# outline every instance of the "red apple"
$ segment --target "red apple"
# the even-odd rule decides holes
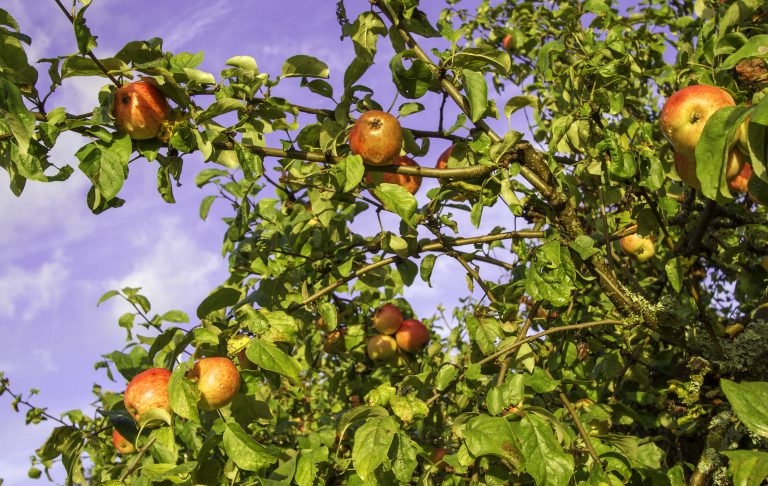
[[[652,258],[655,254],[655,249],[652,240],[649,238],[640,236],[636,234],[632,234],[621,238],[620,245],[623,251],[627,254],[636,258],[640,262],[645,262]]]
[[[194,365],[193,369],[187,373],[187,377],[196,382],[201,395],[198,405],[201,409],[212,411],[225,406],[231,402],[239,389],[240,383],[240,376],[238,370],[232,361],[225,357],[209,357],[198,360]]]
[[[512,49],[514,46],[513,41],[514,43],[514,36],[510,34],[506,34],[502,41],[503,48],[508,51]]]
[[[728,181],[728,185],[731,190],[738,192],[744,193],[748,192],[748,187],[749,181],[752,175],[752,169],[750,163],[745,163],[741,172],[736,176]]]
[[[735,102],[731,95],[723,89],[715,86],[705,85],[692,85],[678,91],[669,98],[661,111],[660,120],[661,127],[664,135],[674,147],[676,151],[691,159],[694,158],[696,146],[706,123],[712,114],[722,107],[735,106]]]
[[[113,115],[119,130],[129,135],[131,139],[140,140],[155,138],[159,133],[163,124],[169,117],[170,107],[163,93],[153,84],[149,81],[136,81],[119,87],[114,96],[114,102]]]
[[[397,342],[392,336],[386,335],[376,335],[369,338],[367,345],[367,354],[372,360],[379,361],[385,361],[395,357],[397,350]]]
[[[165,410],[170,414],[172,411],[170,404],[168,392],[168,385],[171,375],[169,370],[162,368],[151,368],[135,376],[127,385],[124,396],[124,403],[127,411],[132,414],[135,420],[139,422],[142,414],[151,409],[161,409]]]
[[[127,454],[134,453],[135,449],[134,445],[119,433],[117,429],[113,429],[112,434],[112,438],[113,444],[115,448],[119,453],[123,454]]]
[[[403,316],[399,308],[392,304],[385,304],[377,310],[373,317],[373,326],[379,333],[390,335],[395,333],[400,327],[403,322]]]
[[[429,339],[429,332],[424,324],[417,320],[411,319],[406,319],[402,324],[395,334],[395,338],[398,346],[405,351],[413,353],[417,352],[422,349]]]
[[[377,166],[391,165],[396,160],[400,153],[402,142],[402,131],[399,121],[393,116],[388,113],[376,110],[371,110],[364,113],[353,125],[349,134],[349,143],[352,153],[360,155],[365,164]]]
[[[455,145],[451,145],[445,150],[441,153],[435,166],[435,168],[440,169],[446,169],[448,161]],[[452,200],[460,202],[468,199],[463,195],[459,194],[451,198]],[[439,179],[440,185],[443,185],[451,179],[441,178]]]
[[[338,354],[342,353],[346,351],[346,346],[344,338],[344,333],[343,329],[337,329],[329,333],[323,346],[324,351],[330,354]]]
[[[381,172],[376,172],[366,171],[365,180],[368,184],[377,185],[383,183],[397,184],[404,188],[412,194],[416,193],[420,187],[422,182],[422,178],[418,176],[405,175],[401,174]],[[401,156],[391,165],[398,166],[411,166],[418,167],[418,164],[411,158],[405,156]]]

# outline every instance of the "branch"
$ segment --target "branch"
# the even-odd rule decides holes
[[[107,69],[101,62],[93,53],[90,49],[86,53],[106,76],[115,86],[120,87],[120,83],[118,81]],[[74,19],[71,14],[67,11],[66,7],[62,4],[60,0],[54,0],[59,7],[72,24],[74,25]]]
[[[156,437],[151,437],[143,447],[138,451],[136,456],[131,464],[119,477],[119,481],[125,481],[139,466],[140,462],[149,449],[154,443],[156,441]]]

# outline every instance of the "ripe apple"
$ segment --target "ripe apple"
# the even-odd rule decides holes
[[[112,438],[113,444],[115,448],[119,453],[123,454],[127,454],[134,453],[135,449],[134,445],[119,433],[117,429],[113,429],[112,434]]]
[[[113,115],[119,130],[128,134],[132,139],[141,140],[154,138],[158,135],[163,124],[169,117],[170,107],[163,93],[150,81],[143,80],[125,84],[118,88],[114,96],[114,102]]]
[[[166,410],[169,414],[173,412],[170,404],[168,392],[168,384],[171,376],[171,372],[164,368],[151,368],[135,376],[127,385],[124,396],[124,403],[127,411],[139,422],[142,414],[148,410],[157,408]]]
[[[509,51],[510,50],[514,47],[514,39],[513,35],[509,34],[506,34],[502,41],[502,44],[505,50]]]
[[[674,157],[674,164],[676,172],[682,181],[691,187],[697,190],[701,191],[701,185],[696,173],[696,162],[694,157],[690,157],[680,152],[675,152]],[[745,157],[740,151],[734,148],[730,150],[726,170],[726,180],[730,180],[738,177],[744,169],[745,163]]]
[[[397,342],[391,335],[376,335],[369,338],[367,345],[367,353],[370,358],[375,361],[383,361],[391,359],[396,355],[397,349]]]
[[[398,346],[405,351],[413,353],[417,352],[422,349],[429,339],[429,332],[424,324],[417,320],[413,319],[406,319],[402,324],[395,334],[395,338]]]
[[[196,361],[193,368],[186,376],[196,382],[201,395],[198,405],[201,409],[212,411],[220,408],[230,403],[239,389],[240,383],[240,376],[238,370],[232,361],[225,357],[208,357]]]
[[[400,153],[402,142],[402,131],[399,121],[393,116],[388,113],[376,110],[371,110],[364,113],[353,125],[349,134],[349,143],[352,153],[360,155],[365,164],[377,166],[391,165],[396,160]]]
[[[676,151],[681,153],[690,159],[694,158],[696,146],[707,121],[718,109],[728,106],[735,106],[735,102],[731,95],[723,89],[715,86],[705,85],[692,85],[678,91],[669,98],[662,109],[660,117],[660,124],[664,135],[674,147]]]
[[[632,234],[621,238],[620,245],[623,251],[627,254],[636,258],[640,262],[645,262],[652,258],[655,254],[655,249],[652,240],[649,238],[640,236],[636,234]]]
[[[379,333],[390,335],[395,333],[400,327],[403,322],[403,316],[399,308],[392,304],[385,304],[377,310],[373,317],[373,326]]]
[[[733,178],[728,181],[728,185],[731,190],[738,192],[744,193],[748,192],[748,187],[749,181],[752,175],[752,169],[750,163],[745,163],[741,172]]]
[[[344,333],[343,329],[337,329],[329,333],[323,346],[324,351],[330,354],[338,354],[342,353],[346,351],[346,346],[344,338]]]
[[[418,176],[405,175],[401,174],[380,172],[372,172],[366,171],[365,180],[368,184],[377,185],[383,183],[389,183],[399,185],[414,195],[419,189],[422,182],[422,178]],[[391,165],[400,166],[413,166],[418,167],[418,164],[411,158],[405,156],[401,156]]]

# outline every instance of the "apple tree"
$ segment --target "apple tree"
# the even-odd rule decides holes
[[[166,51],[160,38],[132,41],[108,58],[97,59],[86,19],[89,1],[68,12],[79,51],[31,64],[25,52],[29,40],[9,13],[0,9],[2,44],[0,51],[0,164],[10,176],[10,191],[22,197],[26,183],[65,182],[77,169],[93,183],[84,203],[95,213],[121,210],[120,190],[133,162],[144,159],[156,167],[158,195],[171,204],[181,169],[197,171],[196,184],[208,191],[199,208],[203,220],[213,204],[228,207],[223,245],[230,275],[201,302],[193,319],[176,309],[156,313],[138,288],[111,290],[100,299],[123,298],[131,308],[118,323],[129,331],[126,348],[108,353],[98,365],[117,389],[153,367],[168,370],[156,391],[168,397],[134,416],[127,395],[94,388],[98,411],[75,410],[53,417],[0,374],[0,389],[31,423],[56,422],[49,439],[36,451],[30,476],[63,467],[69,484],[575,484],[761,484],[768,475],[768,172],[768,10],[761,0],[644,1],[629,7],[610,0],[481,2],[470,9],[459,0],[447,0],[439,17],[427,17],[416,0],[337,1],[340,31],[357,55],[343,73],[333,73],[311,52],[286,59],[281,73],[265,73],[248,54],[235,51],[218,73],[199,71],[200,55]],[[734,103],[711,108],[686,166],[674,162],[680,147],[666,140],[660,124],[661,107],[672,94],[689,85],[713,85],[728,93]],[[405,290],[419,279],[440,291],[431,278],[437,260],[450,260],[469,288],[459,307],[415,316]],[[105,78],[90,114],[48,105],[50,91],[82,75]],[[216,402],[204,386],[203,360],[228,357],[240,371],[212,381],[237,392]],[[48,154],[65,131],[82,136],[78,168],[54,165]],[[317,102],[307,107],[276,95],[285,84],[307,90]],[[365,84],[374,68],[389,71],[392,90],[383,96]],[[140,79],[156,94],[134,100],[117,88]],[[739,157],[740,185],[726,168],[732,155]],[[703,120],[701,111],[681,112],[683,126]],[[153,127],[149,138],[132,133],[131,123]],[[449,146],[439,167],[428,155]],[[377,51],[384,42],[392,45],[391,59]],[[431,189],[418,192],[418,182],[432,179]],[[428,113],[431,127],[415,124]],[[396,165],[395,155],[416,161]]]

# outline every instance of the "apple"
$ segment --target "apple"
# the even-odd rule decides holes
[[[187,374],[187,377],[196,382],[201,395],[198,405],[201,409],[212,411],[223,407],[230,403],[239,389],[240,383],[240,375],[234,363],[226,357],[209,357],[198,360]]]
[[[414,195],[420,188],[422,181],[422,177],[394,173],[378,172],[372,172],[366,171],[365,180],[368,184],[377,185],[383,183],[389,183],[399,185]],[[405,156],[401,156],[391,165],[398,166],[411,166],[418,167],[418,164],[411,158]]]
[[[400,327],[403,322],[403,316],[399,308],[392,304],[385,304],[377,310],[373,317],[373,326],[379,333],[390,335],[395,333]]]
[[[636,234],[632,234],[621,238],[620,245],[623,251],[627,254],[636,258],[640,262],[645,262],[652,258],[655,254],[655,249],[652,240],[649,238],[640,236]]]
[[[112,438],[113,444],[115,448],[119,453],[123,454],[127,454],[134,453],[135,449],[134,445],[119,433],[117,429],[113,429],[112,434]]]
[[[697,190],[701,191],[701,185],[696,173],[696,162],[694,157],[690,157],[680,152],[675,152],[674,157],[674,164],[676,172],[682,181],[691,187]],[[726,170],[726,180],[730,180],[738,177],[744,169],[745,163],[745,157],[740,151],[734,148],[730,150]]]
[[[243,349],[239,351],[237,356],[241,371],[242,370],[254,370],[258,368],[254,363],[247,358],[246,349],[247,348],[243,348]]]
[[[764,271],[768,272],[768,255],[766,255],[761,258],[760,264]]]
[[[384,361],[393,358],[396,354],[398,345],[397,344],[396,339],[389,335],[377,335],[370,337],[367,343],[367,353],[370,358],[375,361]]]
[[[413,319],[406,319],[402,324],[395,334],[395,338],[398,346],[405,351],[413,353],[417,352],[422,349],[429,339],[429,332],[424,324],[417,320]]]
[[[514,46],[514,39],[513,35],[509,34],[505,35],[505,36],[502,41],[503,48],[508,51],[512,50]]]
[[[365,164],[376,166],[392,165],[399,155],[402,143],[402,131],[399,121],[393,116],[388,113],[376,110],[371,110],[364,113],[353,125],[349,134],[349,143],[352,153],[361,156]]]
[[[329,333],[323,346],[324,351],[330,354],[338,354],[342,353],[346,351],[346,346],[344,338],[344,331],[341,329],[337,329]]]
[[[735,102],[731,95],[723,89],[715,86],[705,85],[692,85],[675,92],[667,101],[662,109],[660,117],[660,124],[664,135],[679,153],[690,159],[694,159],[695,149],[705,125],[711,115],[721,108],[729,106],[735,106]]]
[[[118,88],[114,96],[114,107],[112,112],[119,130],[129,135],[131,139],[140,140],[151,139],[157,137],[164,123],[169,117],[170,107],[164,95],[151,81],[144,80],[125,84]]]
[[[752,175],[752,169],[750,163],[745,163],[741,172],[733,178],[728,181],[728,187],[732,190],[738,192],[744,193],[748,192],[748,188],[749,180]]]
[[[156,408],[166,410],[169,414],[173,412],[170,404],[168,392],[168,384],[171,376],[171,372],[164,368],[151,368],[135,376],[127,385],[124,396],[124,402],[126,409],[134,418],[138,422],[140,422],[141,415],[148,410]]]

